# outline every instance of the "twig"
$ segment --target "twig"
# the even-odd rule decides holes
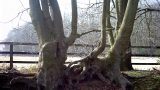
[[[143,13],[141,13],[134,19],[136,20],[137,19],[144,14],[148,12],[154,12],[152,11],[159,12],[160,12],[160,10],[159,9],[147,8],[143,8],[145,9],[140,9],[136,12],[138,13],[141,12]],[[142,11],[143,11],[144,12],[142,12]]]
[[[92,32],[100,32],[100,30],[97,30],[96,29],[82,33],[78,35],[80,37],[84,35],[88,34]]]
[[[31,8],[28,8],[18,13],[15,17],[8,21],[4,22],[0,22],[1,23],[8,23],[13,21],[14,20],[20,15],[26,11],[30,9]]]

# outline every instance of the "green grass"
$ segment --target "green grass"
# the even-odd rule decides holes
[[[130,76],[134,77],[138,77],[133,80],[130,80],[133,84],[135,86],[134,90],[160,90],[160,74],[158,74],[152,71],[131,71],[127,72],[124,73],[126,73]],[[144,78],[137,78],[139,77],[143,77]],[[145,75],[147,77],[144,77]]]
[[[38,68],[37,65],[31,65],[31,66],[27,68],[23,67],[19,68],[18,70],[22,73],[34,73],[38,72]]]

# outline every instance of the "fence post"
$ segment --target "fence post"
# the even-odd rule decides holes
[[[10,45],[10,68],[8,69],[12,69],[13,67],[13,42],[11,42]]]

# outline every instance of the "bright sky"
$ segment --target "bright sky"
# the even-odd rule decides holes
[[[18,16],[16,19],[12,20],[13,18],[17,16],[20,11],[21,13],[24,9],[29,7],[28,2],[29,4],[29,0],[0,0],[0,41],[2,41],[7,36],[8,32],[14,28],[16,28],[22,25],[27,22],[31,21],[29,15],[29,13],[27,11],[23,13],[24,14]],[[70,8],[70,0],[59,0],[59,3],[61,7],[62,12],[63,12],[69,8]],[[11,20],[13,21],[9,22],[7,21],[10,21]]]
[[[28,12],[24,12],[23,14],[18,16],[16,19],[12,20],[13,18],[17,16],[20,11],[21,13],[24,9],[29,7],[28,2],[29,4],[29,0],[0,0],[0,41],[2,41],[7,36],[8,32],[14,28],[18,28],[18,27],[23,25],[25,23],[30,21],[29,13]],[[64,12],[68,12],[68,10],[71,10],[70,7],[71,6],[70,3],[71,0],[58,0],[59,2],[62,13],[63,16]],[[102,0],[77,0],[77,1],[80,5],[78,6],[85,7],[85,5],[83,4],[90,2],[88,1],[93,2],[100,1]],[[152,3],[149,1],[158,1],[156,0],[147,0],[149,4],[150,3]],[[13,21],[9,22],[7,21],[10,21],[11,20]],[[157,0],[159,1],[160,1],[160,0]]]
[[[28,12],[26,11],[22,14],[18,13],[23,11],[27,8],[29,8],[29,0],[0,0],[0,41],[4,40],[7,36],[8,33],[12,30],[14,29],[12,28],[18,28],[18,27],[23,25],[27,22],[28,22],[32,21],[30,20],[29,11]],[[62,14],[62,16],[67,12],[71,10],[71,3],[70,1],[72,0],[58,0]],[[85,7],[85,3],[88,3],[89,1],[89,0],[77,0],[77,1],[81,7]],[[91,2],[95,2],[98,0],[90,0],[90,3]],[[18,15],[18,17],[16,18],[15,17]],[[15,18],[14,20],[11,19]]]
[[[28,4],[27,4],[28,2],[27,1],[29,0],[22,0],[23,2],[21,3],[27,3],[25,4],[22,5],[19,1],[20,0],[0,0],[0,29],[1,31],[0,36],[0,40],[2,40],[6,37],[8,32],[14,28],[18,27],[18,26],[23,24],[25,20],[26,21],[30,21],[29,16],[26,11],[22,16],[20,14],[19,17],[18,17],[14,20],[10,22],[7,22],[11,20],[18,15],[18,13],[22,11],[23,10],[25,9],[23,8],[28,8]],[[21,18],[20,20],[20,15],[21,17]]]

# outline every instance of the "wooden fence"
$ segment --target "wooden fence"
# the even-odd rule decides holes
[[[39,45],[36,43],[28,43],[12,42],[0,42],[0,45],[9,45],[10,49],[9,47],[9,51],[0,51],[0,54],[3,55],[9,54],[10,59],[11,60],[7,61],[0,60],[0,63],[10,63],[10,68],[14,67],[13,66],[13,63],[21,63],[30,64],[39,63],[36,61],[14,61],[13,59],[14,55],[38,55],[38,52],[29,52],[19,51],[15,51],[13,50],[14,46],[19,45],[34,46]],[[160,55],[156,55],[152,54],[154,55],[140,54],[133,54],[130,56],[139,57],[159,57]],[[75,44],[72,46],[79,47],[88,47],[92,49],[92,51],[95,47],[94,45],[82,44]],[[159,63],[132,63],[132,65],[160,65]],[[138,48],[136,49],[140,48],[144,48],[147,49],[152,47],[150,46],[131,46],[131,48]],[[82,55],[85,53],[66,53],[69,55],[78,55],[76,56],[80,55]],[[160,46],[158,46],[156,47],[153,48],[160,49]],[[109,45],[106,45],[106,47],[109,47]]]

